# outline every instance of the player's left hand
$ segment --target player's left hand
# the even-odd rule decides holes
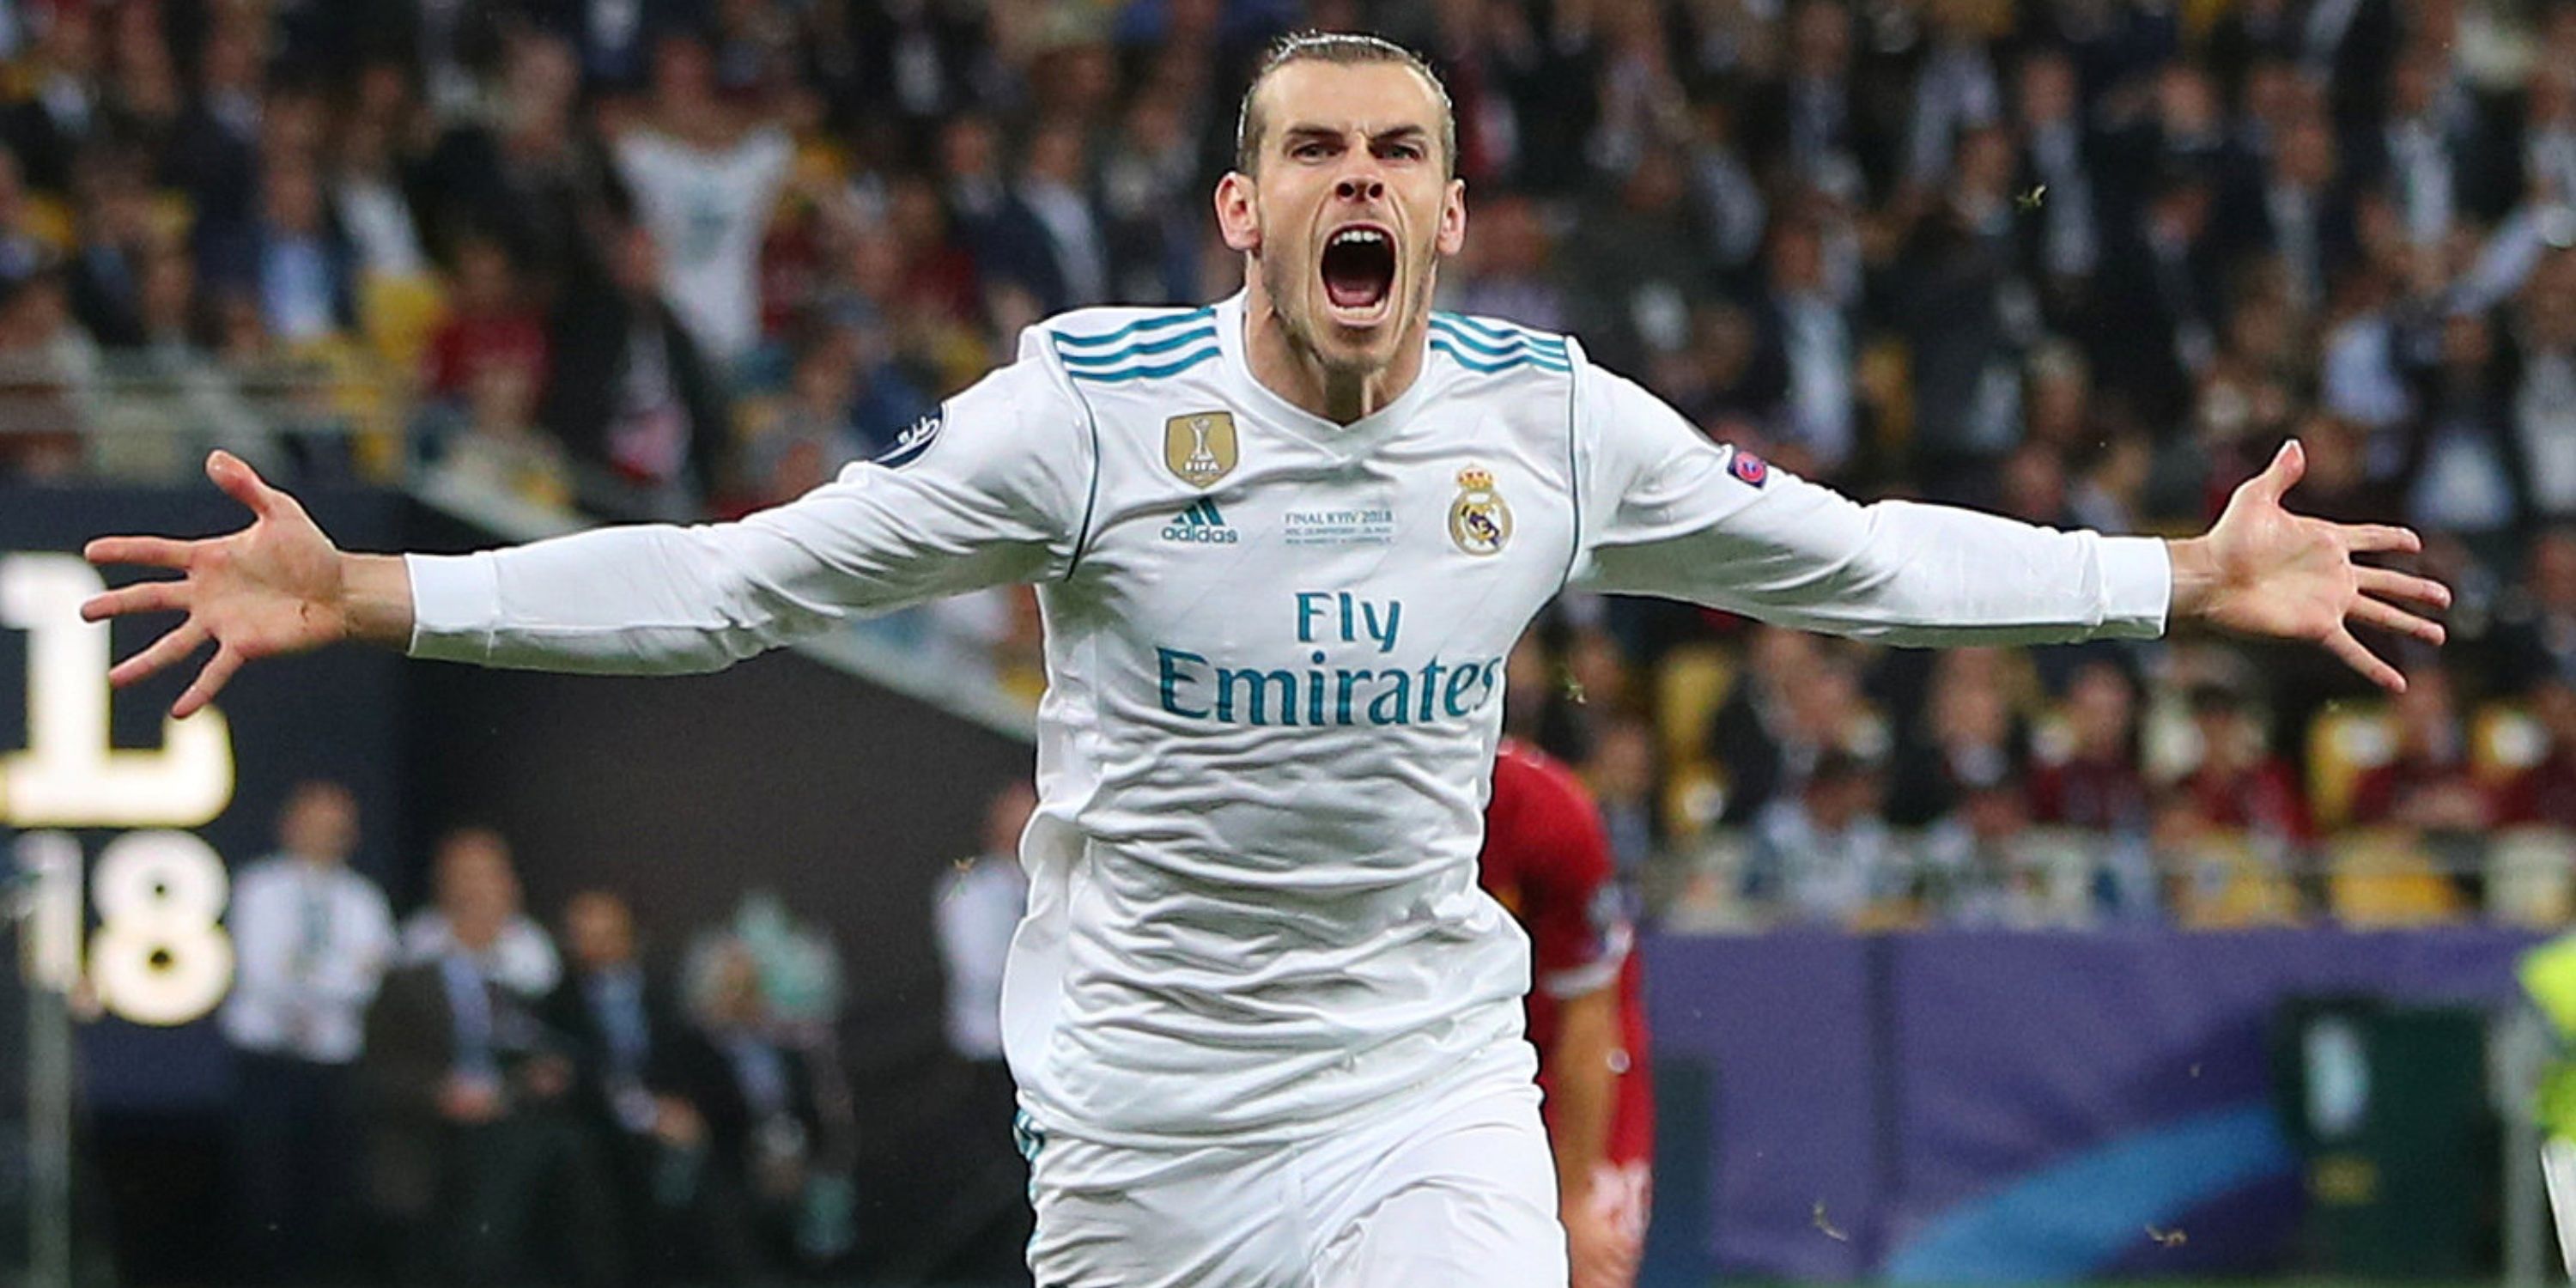
[[[2268,468],[2237,488],[2217,522],[2203,537],[2173,542],[2173,618],[2195,617],[2240,634],[2317,642],[2371,681],[2397,693],[2405,690],[2404,676],[2354,638],[2355,623],[2384,628],[2437,646],[2446,638],[2443,626],[2398,605],[2437,610],[2451,604],[2450,590],[2436,581],[2356,562],[2356,554],[2418,553],[2422,542],[2414,531],[2395,526],[2339,523],[2291,514],[2282,498],[2305,472],[2304,451],[2295,439],[2284,445]]]

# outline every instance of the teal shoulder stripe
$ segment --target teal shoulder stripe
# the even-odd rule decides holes
[[[1038,1127],[1025,1111],[1015,1111],[1012,1126],[1014,1144],[1024,1160],[1033,1163],[1047,1141],[1046,1133]]]
[[[1067,366],[1108,367],[1133,358],[1170,352],[1200,341],[1213,339],[1216,333],[1212,327],[1203,327],[1180,332],[1164,338],[1141,342],[1114,350],[1088,353],[1058,351]]]
[[[1084,335],[1058,333],[1053,337],[1058,345],[1093,348],[1111,345],[1132,335],[1147,334],[1210,319],[1214,313],[1214,306],[1202,306],[1194,309],[1160,315],[1139,320],[1109,332]]]
[[[1482,361],[1452,344],[1445,338],[1436,338],[1430,342],[1430,348],[1448,356],[1461,367],[1482,374],[1493,374],[1517,369],[1525,366],[1558,373],[1570,372],[1570,365],[1558,360],[1539,356],[1534,352],[1525,350],[1491,361]]]
[[[1492,357],[1498,357],[1525,352],[1544,357],[1562,359],[1566,356],[1562,346],[1531,339],[1520,338],[1499,342],[1481,338],[1452,324],[1444,324],[1435,318],[1433,327],[1438,333],[1468,348]]]
[[[1562,337],[1550,335],[1514,325],[1444,311],[1434,313],[1434,320],[1446,321],[1464,330],[1483,337],[1492,343],[1519,339],[1562,349],[1564,342]]]
[[[1107,371],[1068,370],[1067,374],[1074,380],[1098,383],[1118,383],[1132,380],[1162,378],[1187,370],[1217,357],[1220,350],[1212,344],[1167,363]]]

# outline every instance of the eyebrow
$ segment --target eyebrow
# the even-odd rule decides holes
[[[1311,122],[1300,122],[1284,129],[1281,134],[1283,142],[1311,139],[1340,139],[1346,131],[1342,128]],[[1404,141],[1423,141],[1429,138],[1429,129],[1417,124],[1403,124],[1377,131],[1369,137],[1372,144],[1381,144]]]

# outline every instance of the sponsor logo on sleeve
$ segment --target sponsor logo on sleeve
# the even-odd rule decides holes
[[[873,463],[890,469],[903,467],[920,458],[931,446],[944,426],[944,406],[916,421],[899,435],[894,443],[876,458]]]

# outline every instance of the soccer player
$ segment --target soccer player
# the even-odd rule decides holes
[[[1376,38],[1328,34],[1281,43],[1245,96],[1237,166],[1215,189],[1216,220],[1246,267],[1241,293],[1203,308],[1077,310],[1026,329],[1016,361],[947,401],[887,454],[788,504],[729,525],[616,527],[450,559],[341,553],[286,494],[228,455],[209,458],[210,476],[253,514],[243,531],[200,541],[125,536],[91,543],[94,561],[181,569],[183,577],[106,591],[86,615],[182,609],[186,619],[112,672],[126,683],[213,646],[173,713],[198,711],[246,661],[353,640],[482,665],[606,673],[712,670],[856,615],[1002,582],[1038,583],[1050,684],[1039,706],[1038,811],[1021,845],[1032,888],[1004,983],[1005,1036],[1033,1166],[1035,1278],[1052,1288],[1394,1284],[1417,1288],[1563,1285],[1567,1264],[1519,1000],[1530,982],[1527,942],[1474,877],[1505,652],[1532,616],[1567,584],[1684,598],[1787,624],[1915,645],[2148,637],[2182,621],[2316,641],[2391,688],[2403,680],[2348,633],[2349,620],[2439,640],[2441,627],[2398,605],[2445,602],[2436,583],[2353,562],[2354,553],[2417,548],[2401,528],[2336,526],[2283,511],[2302,458],[2288,447],[2201,538],[2171,541],[2054,532],[1964,510],[1891,502],[1863,507],[1711,441],[1641,387],[1591,364],[1575,339],[1429,309],[1438,261],[1461,248],[1468,220],[1446,92],[1418,58]]]
[[[1630,1288],[1637,1273],[1650,1206],[1653,1112],[1648,1049],[1631,910],[1615,873],[1608,837],[1590,792],[1568,767],[1518,739],[1505,737],[1494,762],[1480,870],[1481,884],[1520,922],[1531,942],[1534,979],[1528,1002],[1528,1039],[1538,1052],[1545,1124],[1555,1162],[1561,1219],[1567,1230],[1572,1288]]]

